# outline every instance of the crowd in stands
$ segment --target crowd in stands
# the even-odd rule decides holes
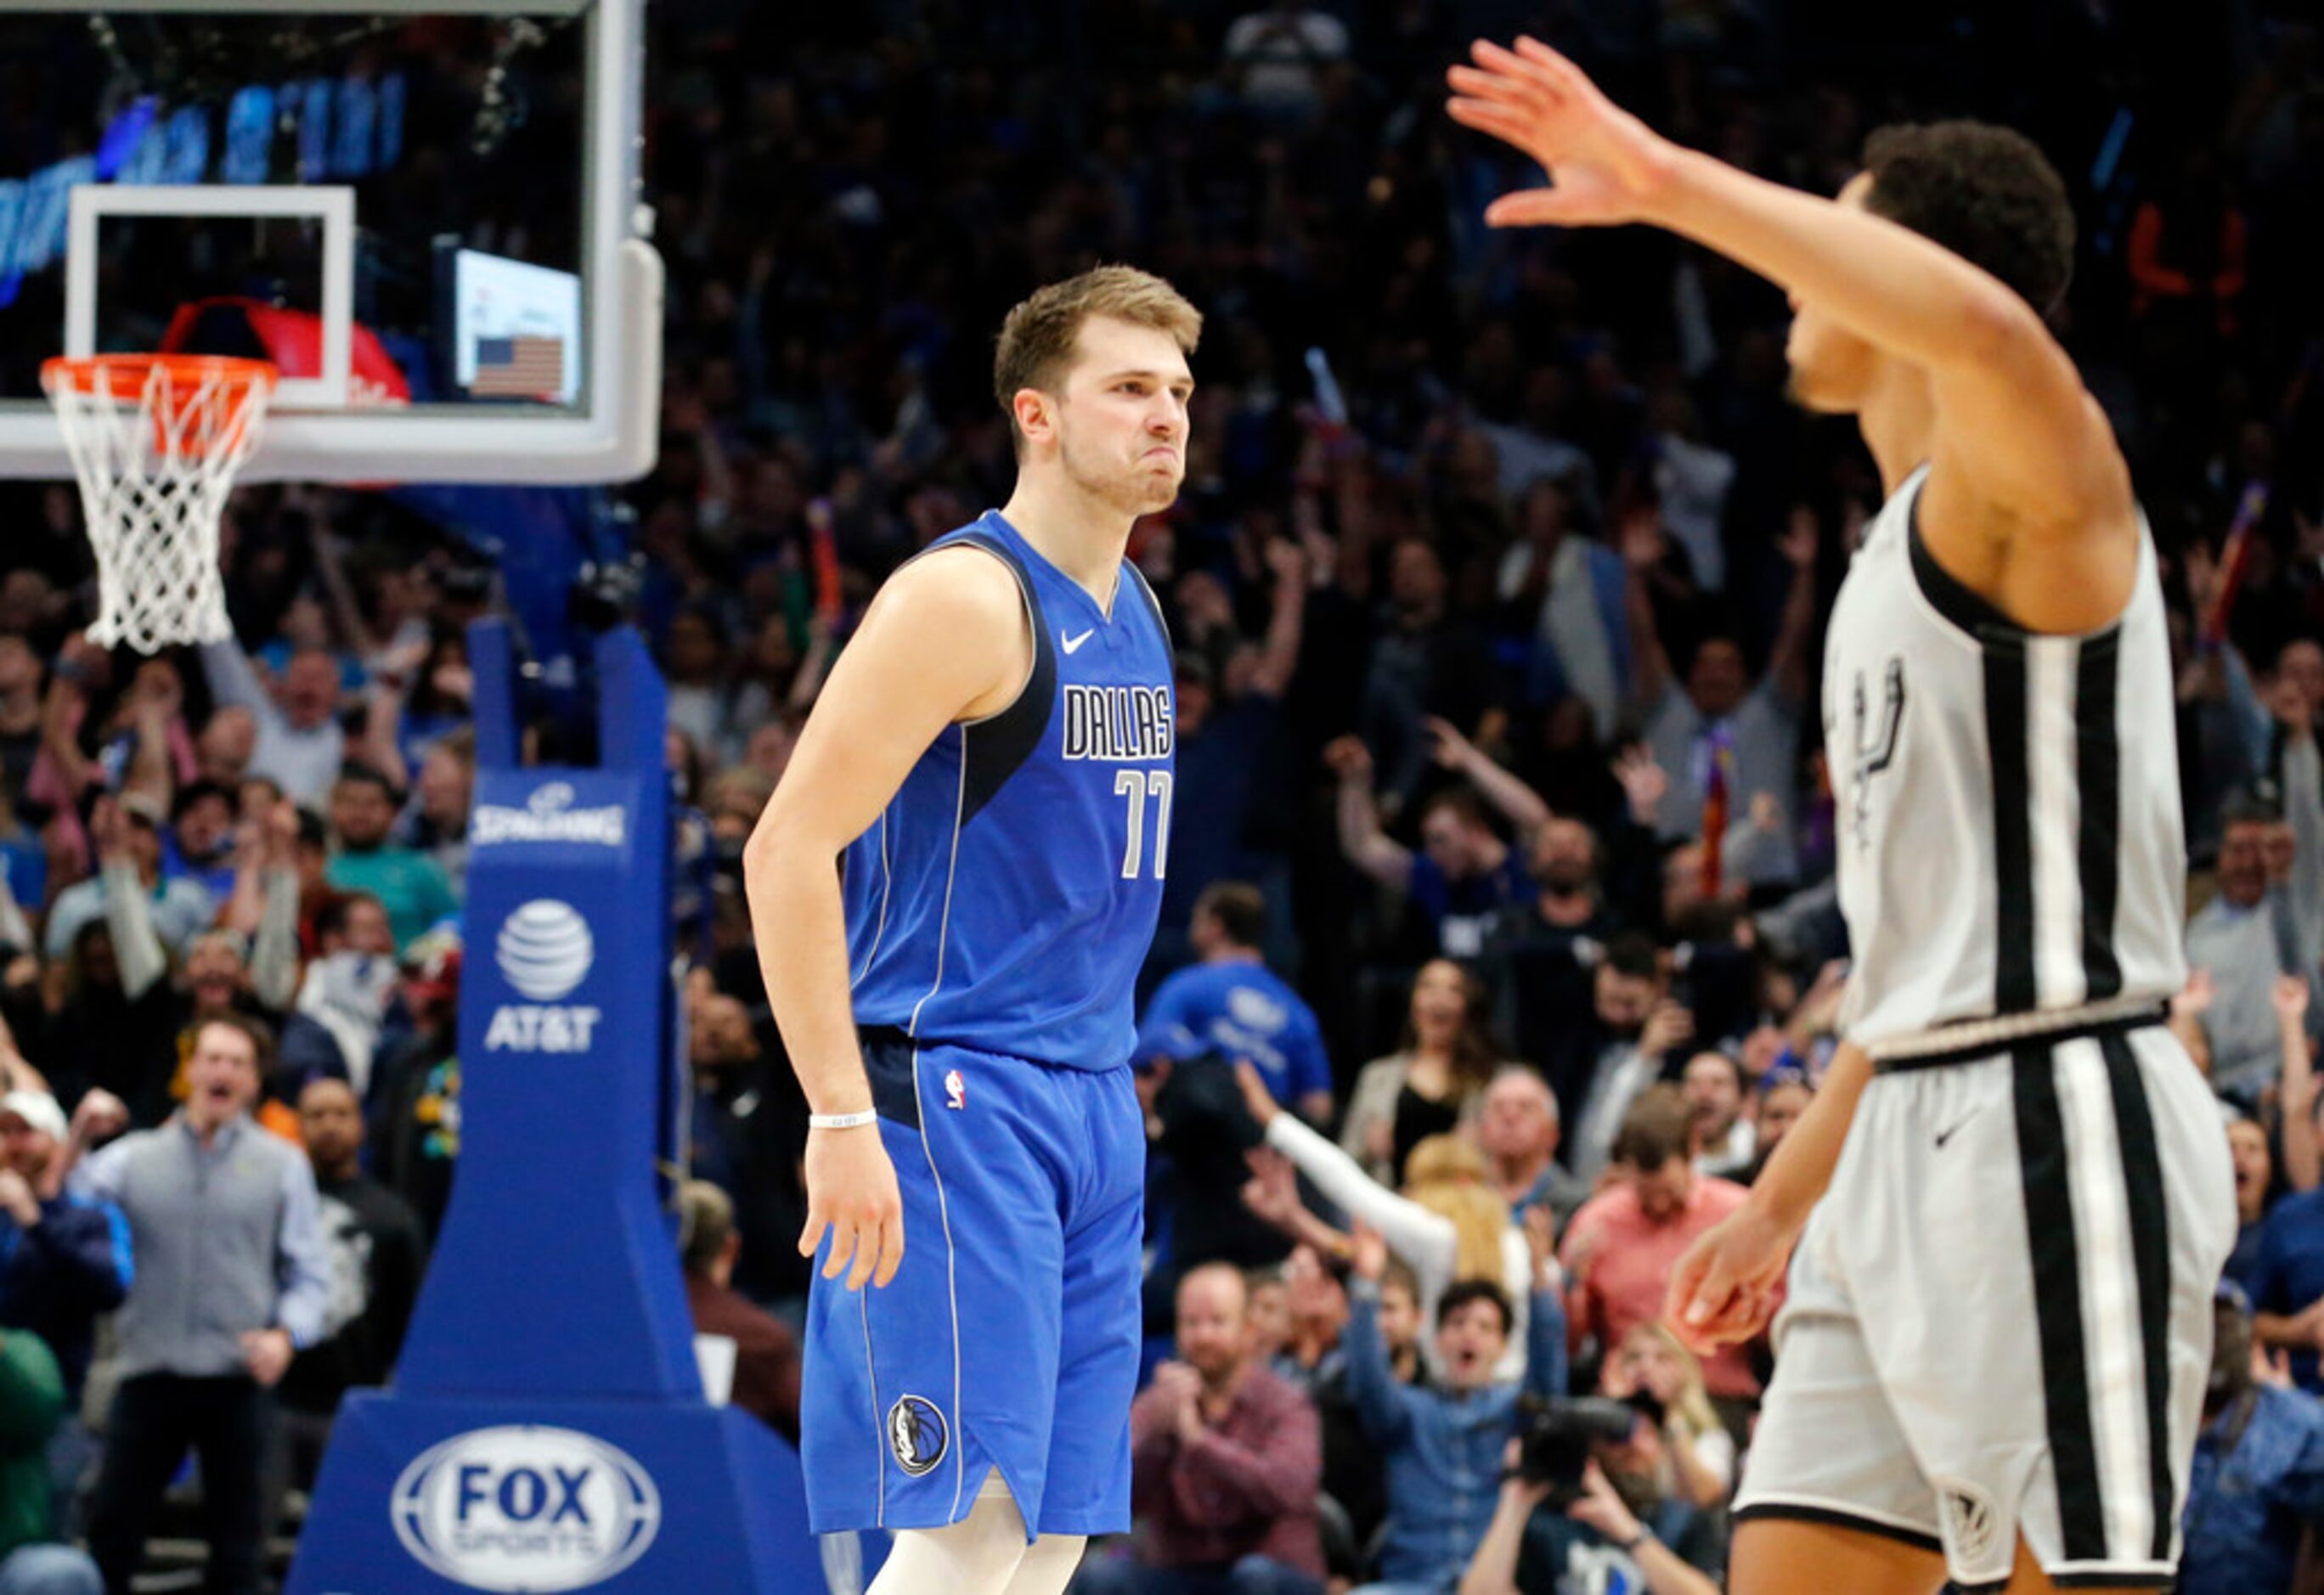
[[[2080,211],[2080,278],[2059,327],[2125,439],[2172,604],[2191,890],[2179,1031],[2218,1089],[2242,1222],[2188,1513],[2185,1591],[2284,1591],[2324,1516],[2324,1226],[2314,1066],[2324,946],[2323,297],[2324,73],[2315,27],[2294,5],[1847,7],[1818,0],[1674,0],[876,4],[816,20],[735,0],[664,0],[650,14],[648,183],[670,274],[661,463],[621,495],[644,567],[640,614],[671,687],[671,779],[685,813],[693,1166],[678,1238],[696,1313],[741,1346],[735,1399],[795,1434],[804,1112],[750,952],[739,854],[834,657],[889,569],[1009,493],[1012,456],[988,371],[1000,315],[1033,286],[1108,259],[1161,272],[1205,311],[1186,492],[1132,539],[1176,637],[1178,779],[1167,894],[1134,1059],[1150,1128],[1147,1381],[1135,1408],[1137,1534],[1093,1547],[1079,1588],[1111,1592],[1711,1590],[1770,1348],[1694,1359],[1660,1324],[1672,1261],[1738,1199],[1818,1087],[1848,981],[1819,682],[1822,621],[1880,489],[1852,432],[1786,402],[1782,296],[1718,259],[1646,232],[1489,234],[1481,204],[1527,173],[1442,116],[1441,69],[1475,32],[1543,31],[1659,125],[1748,170],[1831,194],[1881,122],[1974,114],[2024,128],[2052,153]],[[346,1389],[386,1378],[460,1158],[459,906],[475,750],[462,623],[507,597],[460,530],[365,494],[262,485],[235,496],[224,553],[235,640],[147,659],[87,642],[92,585],[69,489],[14,490],[0,656],[0,1595],[124,1589],[184,1452],[198,1452],[214,1590],[252,1590]],[[2246,536],[2228,532],[2250,486],[2267,490]]]

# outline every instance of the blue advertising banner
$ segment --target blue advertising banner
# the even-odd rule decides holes
[[[288,1587],[296,1595],[399,1595],[437,1590],[800,1591],[822,1587],[796,1452],[751,1415],[705,1402],[668,1204],[683,1082],[673,1065],[678,1005],[671,963],[669,786],[663,767],[664,692],[638,635],[623,628],[596,640],[601,768],[519,768],[507,632],[497,622],[471,628],[481,760],[472,817],[459,1028],[463,1116],[461,1158],[442,1232],[390,1390],[352,1396],[340,1414]]]

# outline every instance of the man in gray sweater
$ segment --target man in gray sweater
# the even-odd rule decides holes
[[[161,1128],[128,1135],[88,1157],[73,1177],[79,1191],[116,1203],[128,1219],[136,1273],[117,1319],[121,1384],[112,1406],[88,1529],[89,1545],[114,1595],[130,1590],[154,1509],[189,1444],[198,1450],[210,1542],[207,1587],[212,1595],[256,1595],[261,1572],[259,1474],[272,1415],[271,1392],[297,1351],[325,1338],[329,1285],[311,1167],[299,1148],[261,1129],[250,1117],[263,1079],[272,1039],[257,1022],[228,1015],[206,1020],[194,1038],[186,1106]]]
[[[2214,1088],[2248,1106],[2278,1074],[2282,1046],[2270,993],[2278,975],[2291,973],[2318,983],[2319,956],[2324,956],[2324,773],[2313,729],[2302,715],[2282,717],[2282,808],[2246,796],[2223,805],[2218,895],[2187,925],[2186,951],[2190,966],[2209,972],[2214,994],[2202,1019],[2210,1053]]]

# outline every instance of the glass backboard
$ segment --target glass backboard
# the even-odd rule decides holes
[[[267,357],[284,371],[263,446],[245,477],[326,481],[613,481],[649,468],[656,438],[660,280],[637,188],[641,0],[424,1],[420,4],[129,4],[98,12],[38,0],[0,0],[0,475],[62,476],[69,471],[38,372],[50,355],[169,351]]]

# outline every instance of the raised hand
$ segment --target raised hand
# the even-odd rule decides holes
[[[1508,143],[1548,170],[1554,187],[1505,195],[1487,208],[1489,226],[1600,226],[1644,219],[1670,182],[1681,152],[1635,116],[1613,105],[1572,61],[1540,41],[1521,36],[1514,51],[1480,40],[1472,46],[1473,66],[1453,66],[1446,75],[1453,94],[1447,109],[1455,121]]]
[[[1270,1124],[1280,1110],[1256,1067],[1247,1059],[1239,1059],[1234,1065],[1236,1080],[1247,1110],[1263,1130]]]
[[[1352,1228],[1351,1262],[1352,1270],[1359,1278],[1377,1284],[1384,1276],[1388,1257],[1388,1248],[1384,1238],[1379,1231],[1359,1219]]]
[[[1369,782],[1372,775],[1373,762],[1370,751],[1360,736],[1349,733],[1334,739],[1322,751],[1325,765],[1343,782]]]
[[[1296,1219],[1300,1204],[1294,1167],[1282,1155],[1264,1147],[1248,1151],[1244,1157],[1251,1176],[1240,1191],[1241,1203],[1255,1216],[1279,1228],[1288,1228]]]
[[[1811,569],[1817,560],[1820,546],[1820,527],[1814,512],[1805,505],[1794,508],[1787,530],[1777,541],[1778,551],[1796,569]]]
[[[1474,745],[1452,723],[1431,715],[1423,718],[1424,728],[1432,740],[1432,751],[1434,761],[1441,767],[1456,770],[1463,769],[1475,752]]]
[[[2295,1027],[2301,1023],[2309,1006],[2310,995],[2308,982],[2301,975],[2278,975],[2272,989],[2271,995],[2273,1007],[2280,1020]]]
[[[1278,538],[1268,543],[1264,551],[1265,561],[1277,583],[1289,583],[1296,589],[1306,581],[1309,554],[1301,542]]]
[[[1639,1052],[1649,1056],[1664,1056],[1691,1038],[1694,1032],[1694,1020],[1685,1005],[1665,999],[1651,1012],[1643,1028],[1638,1045]]]
[[[1655,825],[1659,806],[1669,790],[1669,778],[1646,745],[1640,742],[1625,751],[1616,761],[1611,770],[1625,792],[1631,817],[1643,827]]]

